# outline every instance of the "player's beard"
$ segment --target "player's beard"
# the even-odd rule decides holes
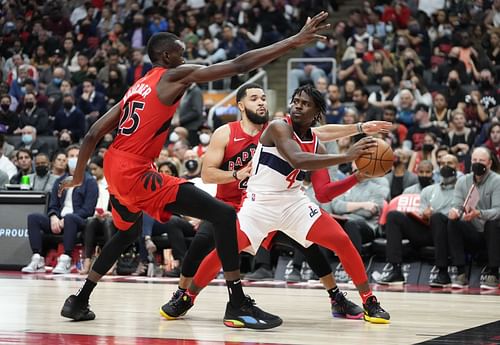
[[[254,124],[259,125],[267,123],[269,120],[269,113],[267,109],[265,115],[262,116],[257,114],[257,113],[252,111],[247,108],[245,108],[245,112],[248,119],[248,120]]]

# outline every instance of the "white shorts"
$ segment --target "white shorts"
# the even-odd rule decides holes
[[[314,203],[303,193],[288,193],[270,195],[264,194],[247,193],[246,197],[243,201],[242,206],[238,214],[238,219],[241,231],[245,233],[250,241],[251,245],[243,250],[255,255],[262,242],[271,231],[280,230],[300,244],[305,247],[309,247],[313,243],[305,239],[314,223],[318,220],[321,215],[320,207]]]

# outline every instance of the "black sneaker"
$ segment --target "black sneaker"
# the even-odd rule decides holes
[[[169,320],[173,320],[185,315],[190,308],[194,305],[190,296],[186,292],[181,290],[177,290],[173,295],[169,302],[163,305],[160,310],[160,314],[165,318]]]
[[[72,319],[75,321],[86,321],[95,319],[95,314],[89,308],[88,302],[83,302],[75,295],[70,295],[66,300],[61,311],[61,316]]]
[[[368,297],[367,304],[363,304],[364,310],[364,320],[372,323],[385,324],[389,323],[390,316],[388,312],[385,311],[380,305],[375,296]]]
[[[392,269],[392,270],[387,273],[388,274],[383,274],[381,278],[375,282],[379,283],[377,284],[386,285],[400,285],[405,283],[405,279],[400,269]]]
[[[331,308],[333,317],[338,317],[350,319],[363,319],[364,312],[362,308],[345,297],[346,293],[341,292],[336,295],[334,299],[331,299]]]
[[[430,283],[430,287],[443,288],[450,287],[451,285],[451,280],[449,275],[447,271],[442,272],[441,270],[440,270],[437,275]]]
[[[230,302],[227,303],[226,310],[223,321],[225,326],[233,328],[267,329],[275,328],[281,325],[283,321],[280,317],[266,312],[255,306],[255,301],[248,296],[247,295],[242,305],[235,309]]]

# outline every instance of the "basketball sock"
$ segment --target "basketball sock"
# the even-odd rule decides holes
[[[188,290],[183,288],[182,288],[179,286],[178,285],[178,290],[182,292],[186,292]]]
[[[242,305],[245,298],[242,287],[241,280],[242,279],[240,279],[232,281],[226,280],[226,284],[228,289],[230,301],[233,307],[239,307]]]
[[[184,290],[183,292],[184,292],[190,297],[192,304],[194,304],[195,300],[198,295],[197,293],[192,292],[188,290]]]
[[[88,279],[86,279],[84,284],[83,286],[76,294],[80,300],[88,302],[90,295],[95,287],[96,287],[97,283],[92,281]]]
[[[335,299],[335,298],[340,292],[339,288],[337,287],[339,286],[335,286],[335,287],[328,290],[327,291],[331,299]]]
[[[362,303],[365,304],[366,304],[366,303],[368,299],[369,298],[373,296],[373,294],[371,290],[367,291],[369,292],[360,292],[360,295],[362,299]]]

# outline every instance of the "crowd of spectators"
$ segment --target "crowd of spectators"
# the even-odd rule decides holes
[[[356,190],[322,207],[337,216],[360,252],[380,234],[381,214],[385,204],[402,194],[419,194],[427,187],[447,179],[441,174],[448,154],[456,159],[456,176],[470,175],[474,165],[485,157],[471,159],[475,148],[486,147],[492,152],[488,169],[494,175],[500,153],[500,0],[412,1],[364,1],[360,8],[351,10],[346,20],[336,21],[326,40],[304,49],[303,57],[333,57],[337,67],[332,74],[332,63],[307,63],[295,66],[288,76],[288,91],[303,83],[311,82],[324,94],[327,104],[325,123],[353,124],[359,121],[384,120],[394,123],[391,132],[383,137],[394,149],[396,158],[392,172],[386,177],[358,185]],[[0,49],[0,188],[8,182],[18,185],[23,175],[29,175],[32,189],[56,192],[51,186],[58,177],[71,172],[67,167],[67,149],[80,142],[90,126],[124,95],[127,88],[153,68],[143,50],[149,37],[160,30],[176,33],[186,43],[185,60],[210,64],[233,58],[251,49],[274,43],[297,31],[305,20],[319,8],[336,10],[336,1],[207,1],[203,0],[173,1],[126,1],[122,0],[62,1],[3,1],[0,19],[1,34]],[[157,161],[162,172],[184,177],[213,192],[213,186],[202,185],[199,175],[213,129],[206,124],[203,85],[193,84],[187,91],[173,120],[171,134]],[[178,274],[188,237],[196,231],[198,220],[181,218],[164,225],[147,220],[139,248],[142,265],[138,266],[136,274],[144,274],[149,252],[157,250],[151,238],[167,232],[177,245],[164,255],[170,276]],[[105,229],[101,231],[109,239],[109,210],[100,199],[106,184],[102,174],[102,158],[115,133],[108,133],[101,142],[89,167],[99,184],[99,205],[90,215]],[[57,272],[68,272],[75,233],[86,227],[80,225],[73,231]],[[84,272],[88,271],[95,244],[94,233],[86,239]],[[328,149],[332,152],[344,152],[358,137],[342,139]],[[355,166],[344,164],[332,170],[332,177],[341,178],[352,173]],[[227,82],[214,83],[214,87],[236,87],[243,81],[236,77]],[[295,259],[289,273],[297,277],[297,268],[307,271],[300,259]],[[399,281],[398,262],[391,262],[395,269],[386,281]],[[26,271],[37,271],[41,248],[36,248],[37,262]],[[388,257],[401,261],[392,243]],[[487,206],[497,209],[500,199]],[[270,272],[272,263],[262,265]],[[284,110],[276,112],[275,117],[284,115]],[[358,199],[366,191],[370,197]]]

